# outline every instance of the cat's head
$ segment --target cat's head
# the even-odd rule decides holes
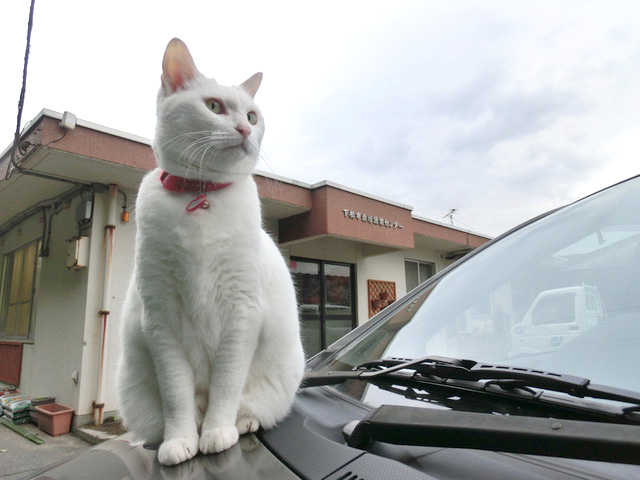
[[[231,182],[250,175],[257,162],[264,129],[264,119],[253,99],[262,79],[262,73],[257,73],[238,86],[223,86],[199,72],[185,43],[175,37],[169,42],[164,55],[160,90],[157,99],[157,120],[155,136],[153,144],[158,166],[170,174],[190,178],[220,182]]]

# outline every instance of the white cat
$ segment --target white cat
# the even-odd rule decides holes
[[[137,200],[137,230],[134,271],[125,302],[121,332],[122,354],[118,369],[119,408],[127,427],[148,443],[161,443],[157,452],[160,463],[170,465],[186,461],[199,451],[206,453],[223,451],[238,442],[238,435],[273,426],[287,415],[303,374],[304,364],[294,289],[288,268],[276,245],[261,226],[261,214],[256,185],[252,177],[264,131],[264,119],[253,99],[263,77],[259,72],[237,87],[222,86],[199,73],[185,44],[177,38],[168,44],[163,61],[162,85],[157,98],[157,121],[154,150],[159,168],[149,173],[142,181]]]

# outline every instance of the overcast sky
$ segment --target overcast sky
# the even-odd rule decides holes
[[[415,207],[414,214],[440,221],[454,207],[454,225],[494,236],[529,218],[640,172],[640,1],[378,1],[329,0],[317,1],[132,1],[40,0],[36,2],[22,127],[43,108],[74,113],[79,118],[149,138],[153,136],[162,55],[168,41],[176,35],[186,41],[200,70],[224,84],[239,84],[258,70],[265,74],[257,99],[267,123],[260,169],[308,183],[328,180]],[[3,2],[1,10],[0,151],[10,144],[15,130],[30,1]]]

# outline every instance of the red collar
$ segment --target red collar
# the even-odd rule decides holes
[[[230,183],[216,183],[209,181],[203,181],[196,179],[187,179],[183,177],[172,175],[165,171],[161,172],[160,180],[164,188],[171,191],[182,192],[198,192],[203,193],[223,189],[232,184]]]

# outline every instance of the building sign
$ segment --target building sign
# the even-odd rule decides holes
[[[403,229],[403,226],[396,221],[389,220],[382,217],[375,216],[348,209],[344,208],[346,209],[342,209],[345,218],[354,219],[354,220],[363,222],[388,228],[399,229]]]

